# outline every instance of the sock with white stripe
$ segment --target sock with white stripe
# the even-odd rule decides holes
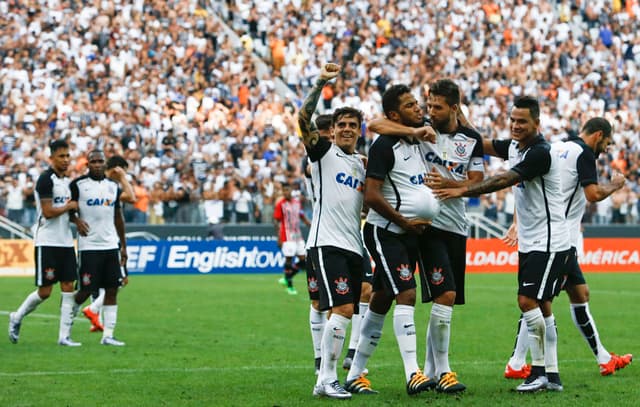
[[[544,355],[545,359],[545,367],[546,373],[558,373],[557,342],[557,330],[554,316],[552,314],[551,316],[544,318],[545,324],[545,339],[544,343],[545,353]]]
[[[523,318],[527,325],[528,333],[528,340],[532,361],[532,366],[542,367],[545,366],[544,344],[546,332],[545,321],[539,306],[529,311],[523,313]]]
[[[64,339],[70,337],[71,329],[73,324],[74,312],[74,307],[77,312],[77,307],[74,300],[75,293],[71,292],[62,292],[61,295],[60,316],[59,333],[59,339]]]
[[[426,342],[426,354],[425,359],[424,374],[429,377],[435,377],[436,365],[435,366],[434,354],[433,337],[431,331],[430,324],[427,325]]]
[[[450,339],[450,331],[453,308],[454,307],[440,304],[433,304],[429,323],[429,327],[431,331],[432,347],[435,364],[435,377],[439,377],[443,373],[452,371],[450,370],[448,355]]]
[[[528,340],[528,331],[526,323],[521,314],[518,324],[518,329],[514,346],[513,352],[508,362],[508,364],[512,369],[517,370],[521,370],[526,363],[526,358],[529,347]]]
[[[94,313],[99,313],[103,305],[106,291],[104,288],[100,288],[98,294],[98,296],[94,298],[89,306],[89,309]]]
[[[359,314],[353,316],[351,322],[352,326],[351,327],[350,339],[348,349],[351,350],[355,350],[359,340],[362,321],[366,312],[368,309],[368,303],[364,303],[360,302],[359,305]]]
[[[317,381],[317,385],[331,383],[337,380],[337,371],[336,369],[337,361],[341,354],[345,339],[347,327],[349,323],[350,319],[335,313],[331,315],[326,324],[321,343],[321,359],[320,370]]]
[[[414,322],[414,307],[407,305],[396,305],[394,310],[393,319],[394,330],[403,362],[407,383],[412,374],[418,370],[417,357],[416,330]]]
[[[309,317],[309,321],[312,340],[313,345],[314,349],[314,358],[317,359],[321,357],[321,343],[324,330],[327,319],[327,311],[320,311],[316,310],[313,306],[310,306]]]
[[[117,320],[117,313],[118,305],[104,305],[103,308],[104,325],[103,338],[109,337],[113,337],[116,324]]]
[[[381,338],[384,322],[385,314],[379,314],[368,309],[363,320],[361,325],[360,336],[352,364],[347,376],[347,380],[353,380],[359,377],[363,372],[369,359],[375,350]]]
[[[582,304],[570,304],[572,318],[575,325],[579,330],[594,354],[599,364],[608,363],[611,357],[609,352],[604,347],[600,340],[596,325],[590,312],[588,303],[584,303]]]
[[[37,308],[38,305],[44,301],[38,294],[37,290],[28,295],[27,297],[15,312],[14,317],[19,323],[23,318]]]

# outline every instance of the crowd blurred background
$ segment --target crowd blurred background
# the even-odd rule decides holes
[[[408,83],[422,102],[431,81],[448,76],[459,84],[472,121],[487,138],[508,138],[508,110],[514,97],[524,94],[536,96],[542,103],[541,133],[552,142],[578,133],[581,123],[596,115],[606,117],[614,124],[616,145],[598,159],[603,181],[616,169],[628,177],[627,187],[587,211],[586,223],[638,223],[640,128],[640,7],[637,0],[480,1],[472,0],[407,1],[403,0],[225,0],[0,0],[0,213],[28,227],[35,219],[33,183],[47,166],[48,142],[64,137],[71,145],[73,178],[86,172],[86,153],[95,148],[126,157],[138,200],[124,210],[127,222],[156,224],[169,223],[271,222],[273,207],[283,182],[290,182],[305,196],[301,165],[304,149],[298,138],[296,112],[324,62],[333,61],[343,65],[343,76],[323,90],[319,114],[347,104],[361,109],[368,120],[381,114],[381,95],[389,84]],[[508,190],[470,201],[470,208],[502,223],[508,223],[513,213],[513,196]],[[365,153],[374,137],[365,127],[358,147]],[[486,159],[488,174],[504,170],[502,161]]]

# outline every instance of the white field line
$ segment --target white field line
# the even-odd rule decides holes
[[[50,319],[54,319],[58,320],[60,317],[60,315],[45,314],[37,313],[30,313],[32,314],[28,314],[27,319],[33,318]],[[82,323],[89,323],[90,321],[83,317],[79,317],[82,315],[81,314],[80,312],[77,317],[74,320],[74,324],[79,322]],[[0,310],[0,315],[4,315],[8,316],[12,311],[10,311]]]

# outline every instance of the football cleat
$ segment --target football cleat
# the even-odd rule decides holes
[[[331,383],[316,385],[313,391],[313,396],[320,397],[326,397],[338,399],[347,399],[352,397],[351,393],[350,393],[343,388],[337,380]]]
[[[466,388],[466,386],[457,380],[457,374],[454,372],[446,372],[442,373],[439,381],[435,388],[437,392],[448,393],[458,393],[464,391]]]
[[[281,277],[278,281],[279,284],[285,287],[287,287],[287,280],[283,277]]]
[[[90,329],[91,332],[98,331],[103,331],[103,326],[100,321],[99,315],[100,314],[92,312],[89,306],[88,306],[84,308],[83,307],[82,312],[87,319],[91,322],[92,326]]]
[[[547,377],[543,375],[537,376],[530,375],[524,382],[516,387],[517,392],[535,392],[543,390],[547,387],[548,381]]]
[[[63,346],[74,347],[78,347],[82,346],[82,343],[73,341],[70,337],[65,337],[67,338],[60,338],[58,342],[59,345]]]
[[[8,333],[10,342],[14,344],[17,344],[19,337],[21,322],[17,321],[16,321],[14,312],[13,312],[9,314],[9,318]]]
[[[374,394],[378,394],[378,391],[373,390],[371,387],[371,382],[366,378],[364,374],[361,374],[359,377],[353,380],[345,382],[344,389],[349,392],[353,394],[368,394],[366,395]]]
[[[616,353],[611,353],[611,358],[609,362],[605,363],[599,365],[600,369],[600,373],[602,376],[606,376],[614,374],[616,370],[622,369],[628,365],[632,360],[632,355],[628,354],[620,356],[615,354]]]
[[[512,368],[509,364],[507,364],[504,373],[504,377],[510,379],[525,379],[529,377],[531,370],[531,364],[524,364],[521,369],[517,370]]]
[[[288,287],[287,290],[288,294],[291,295],[296,295],[298,294],[297,290],[293,287]]]
[[[117,346],[125,346],[125,343],[121,341],[117,340],[113,337],[103,337],[100,342],[102,345]]]
[[[421,392],[428,391],[434,388],[437,384],[435,380],[424,375],[420,369],[412,374],[409,381],[407,382],[406,387],[407,393],[410,395],[417,394]]]
[[[548,373],[547,376],[548,382],[546,386],[546,390],[551,391],[555,391],[559,392],[563,391],[563,386],[560,379],[559,374],[560,373]]]

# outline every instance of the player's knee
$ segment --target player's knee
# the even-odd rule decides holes
[[[360,302],[367,303],[370,301],[371,296],[372,292],[372,288],[371,284],[365,283],[363,283],[361,287],[360,300]]]
[[[534,309],[539,307],[538,301],[532,298],[521,295],[519,295],[518,298],[518,303],[519,307],[522,312],[526,312]]]
[[[332,314],[335,314],[340,315],[346,318],[351,319],[354,313],[354,308],[353,304],[346,304],[335,307],[332,308]]]
[[[453,306],[455,303],[456,296],[456,292],[454,291],[447,291],[435,298],[433,302],[442,305]]]
[[[402,292],[396,296],[396,304],[399,305],[405,305],[414,306],[416,301],[416,290],[414,289],[409,289],[411,290],[406,290]]]
[[[572,304],[581,304],[589,302],[589,287],[585,284],[581,284],[579,285],[571,286],[566,289],[567,293]]]

